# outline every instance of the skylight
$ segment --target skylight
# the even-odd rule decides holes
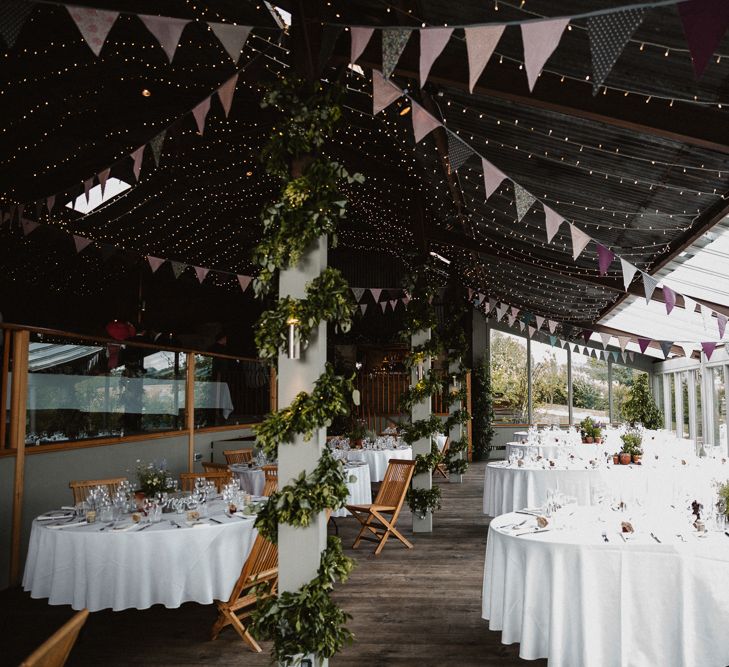
[[[108,178],[102,197],[101,185],[96,185],[89,190],[89,198],[87,203],[85,194],[81,194],[73,201],[67,203],[66,207],[70,208],[80,213],[85,214],[95,209],[103,203],[107,202],[121,193],[131,188],[129,184],[117,178]]]

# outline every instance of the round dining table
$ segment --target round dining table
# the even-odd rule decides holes
[[[604,445],[591,443],[589,444],[576,444],[556,443],[548,444],[534,444],[518,442],[511,442],[506,444],[506,449],[505,453],[507,461],[513,453],[527,459],[531,452],[548,459],[559,459],[565,457],[573,456],[585,460],[604,460],[606,449]]]
[[[492,519],[488,534],[482,592],[482,617],[487,620],[489,629],[501,632],[503,644],[519,643],[519,657],[528,660],[547,658],[550,667],[686,667],[723,667],[729,664],[729,633],[725,632],[729,609],[729,538],[721,531],[701,535],[684,520],[671,518],[668,511],[655,519],[630,517],[636,530],[631,534],[621,533],[621,512],[600,513],[599,508],[579,508],[562,530],[549,529],[537,532],[536,518],[513,513]]]
[[[377,449],[373,448],[351,449],[347,451],[347,460],[351,462],[356,461],[361,461],[366,462],[369,466],[370,476],[371,482],[379,482],[383,480],[390,459],[400,459],[413,460],[413,455],[412,448],[408,446],[402,446],[395,448],[389,448]]]
[[[185,521],[187,515],[165,514],[159,523],[133,524],[129,518],[119,522],[116,529],[103,522],[78,525],[74,523],[33,522],[22,586],[34,598],[46,598],[51,605],[70,605],[74,609],[103,610],[146,609],[157,603],[174,609],[186,602],[209,604],[215,600],[228,598],[252,547],[257,531],[253,528],[254,518],[225,515],[223,502],[210,503],[209,516],[192,525]]]
[[[344,472],[349,495],[346,504],[355,505],[371,504],[372,500],[371,489],[371,482],[369,465],[365,462],[352,462],[345,465]],[[350,516],[350,513],[345,507],[332,512],[331,517],[341,517]]]
[[[228,466],[231,471],[239,481],[241,490],[255,496],[262,496],[265,484],[265,472],[258,466],[248,466],[248,464],[242,463],[240,464],[232,464]]]

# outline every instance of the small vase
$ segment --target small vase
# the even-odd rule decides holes
[[[602,438],[600,437],[596,438],[595,439],[595,443],[598,444],[602,444]]]
[[[637,464],[641,464],[642,454],[634,454],[633,453],[632,458],[633,463]]]
[[[593,438],[588,436],[588,437],[585,438],[585,443],[588,444],[592,444],[593,442]]]
[[[620,463],[618,454],[614,454],[613,457],[613,463],[614,465],[618,465]]]
[[[631,454],[623,452],[619,454],[619,461],[621,465],[627,465],[631,463]]]

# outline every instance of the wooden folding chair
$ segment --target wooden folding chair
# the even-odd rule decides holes
[[[253,450],[249,448],[244,449],[230,450],[222,451],[228,465],[240,463],[250,463],[253,459]]]
[[[228,472],[228,464],[226,463],[206,462],[202,462],[202,467],[205,472]]]
[[[357,548],[362,539],[376,542],[375,556],[379,554],[392,534],[410,549],[413,545],[395,528],[414,471],[415,461],[409,460],[391,459],[375,500],[372,504],[360,505],[347,505],[346,507],[361,524],[361,528],[352,547]]]
[[[271,495],[271,493],[278,490],[278,465],[265,465],[262,467],[265,477],[265,483],[262,495],[267,497]]]
[[[448,479],[448,471],[447,466],[445,462],[445,458],[450,446],[450,437],[446,437],[440,453],[443,461],[436,466],[433,471],[433,476],[440,474],[443,478]]]
[[[244,641],[256,652],[261,652],[261,648],[245,626],[242,621],[250,616],[257,603],[257,598],[254,588],[260,584],[269,583],[268,591],[261,597],[267,597],[275,595],[278,582],[278,551],[276,546],[259,534],[227,601],[215,601],[218,611],[218,617],[212,628],[212,640],[216,639],[223,628],[231,624]]]
[[[197,473],[180,473],[181,487],[183,491],[192,491],[195,487],[195,480],[200,477],[204,478],[207,480],[215,482],[217,491],[221,492],[223,486],[231,481],[232,477],[232,473],[227,470],[220,471]]]
[[[90,489],[99,486],[107,487],[110,498],[115,493],[121,483],[128,480],[124,477],[106,479],[77,481],[70,481],[69,486],[72,491],[74,504],[82,502],[86,500],[88,493]]]
[[[65,664],[83,626],[88,618],[89,611],[85,609],[78,612],[29,656],[21,663],[20,667],[61,667]]]

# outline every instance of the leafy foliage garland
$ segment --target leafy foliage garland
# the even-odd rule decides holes
[[[309,247],[325,233],[335,243],[336,224],[346,216],[347,201],[340,194],[340,182],[363,182],[363,176],[349,174],[343,166],[318,154],[342,114],[336,86],[323,89],[320,82],[308,83],[293,77],[278,82],[266,95],[261,106],[282,111],[282,118],[261,154],[268,173],[284,180],[278,199],[262,211],[263,235],[252,256],[261,268],[253,286],[259,298],[271,291],[277,273],[298,263]],[[339,539],[330,537],[316,577],[296,591],[286,591],[275,597],[261,599],[252,617],[252,633],[260,639],[273,640],[272,658],[284,665],[294,664],[302,654],[314,654],[323,658],[331,657],[353,638],[345,626],[348,617],[329,597],[335,580],[346,581],[354,562],[344,556]],[[354,305],[345,279],[334,269],[325,270],[307,286],[305,299],[282,298],[260,318],[255,339],[261,356],[273,360],[286,340],[288,320],[295,319],[304,345],[320,322],[324,320],[346,331],[351,324]],[[348,495],[343,468],[326,450],[312,473],[302,472],[295,480],[272,495],[255,523],[261,533],[276,542],[279,523],[306,528],[320,511],[342,507]],[[292,443],[298,433],[310,440],[316,430],[329,425],[336,416],[348,414],[353,387],[352,378],[337,377],[329,364],[310,393],[300,392],[289,406],[271,414],[256,428],[257,440],[268,456],[276,456],[279,443]]]

